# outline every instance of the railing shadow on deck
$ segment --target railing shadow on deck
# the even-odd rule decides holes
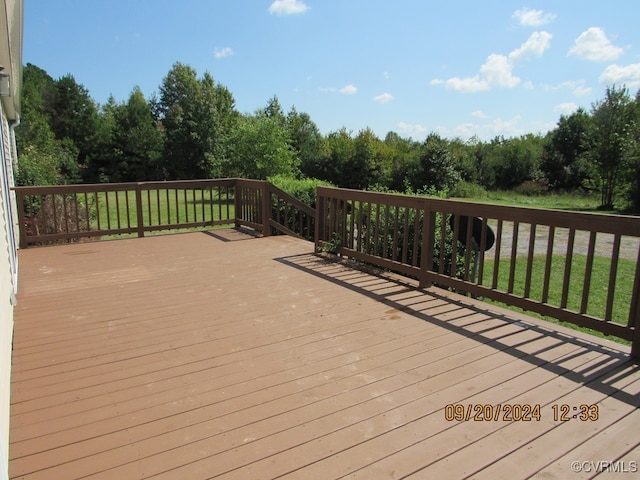
[[[325,280],[375,300],[390,308],[489,346],[558,376],[562,376],[577,384],[584,385],[606,395],[615,394],[618,399],[630,405],[638,406],[638,398],[611,385],[629,377],[633,382],[640,365],[623,351],[615,349],[568,334],[553,328],[551,324],[547,327],[537,323],[524,323],[519,319],[480,307],[478,302],[466,301],[460,295],[460,300],[456,300],[453,295],[444,295],[435,288],[424,289],[411,280],[366,269],[365,283],[359,283],[353,279],[362,280],[363,276],[353,274],[359,267],[352,265],[345,265],[344,261],[311,254],[275,258],[279,263]],[[541,356],[544,352],[565,344],[573,345],[577,348],[557,361],[544,360]],[[519,334],[523,329],[540,334],[534,338],[514,344],[504,342],[506,338]],[[488,333],[499,329],[508,324],[522,325],[522,330],[495,338],[489,337]],[[429,312],[432,302],[453,307],[445,312],[448,320],[439,319]],[[532,352],[525,348],[544,337],[558,340],[547,347]],[[469,326],[482,326],[489,318],[502,321],[500,325],[487,327],[478,331],[468,330]],[[581,367],[571,369],[563,367],[562,363],[584,356]],[[480,318],[462,326],[452,324],[449,320],[457,320],[479,314]],[[415,293],[416,303],[401,302],[390,297]],[[602,355],[602,360],[593,363],[593,359],[589,358],[594,352]],[[460,316],[451,315],[459,310]]]
[[[554,210],[493,205],[451,200],[323,187],[318,187],[316,214],[316,249],[329,248],[341,255],[417,279],[422,286],[435,285],[478,297],[483,297],[587,328],[631,342],[631,356],[640,357],[640,217],[594,214]],[[603,300],[594,302],[596,292]]]

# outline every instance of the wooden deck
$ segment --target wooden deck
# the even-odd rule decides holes
[[[312,254],[311,243],[287,237],[252,238],[234,229],[20,250],[20,279],[13,354],[10,465],[11,478],[50,479],[193,479],[467,478],[590,478],[604,468],[604,478],[632,478],[640,466],[640,367],[628,358],[628,348],[542,323],[435,289],[422,291],[398,277],[374,276]],[[597,420],[555,420],[553,405],[597,405]],[[540,419],[512,421],[503,417],[507,405],[540,406]],[[472,415],[468,421],[447,421],[453,403]],[[491,405],[480,413],[487,421],[474,421],[475,406]],[[572,462],[579,462],[582,473],[572,473]]]

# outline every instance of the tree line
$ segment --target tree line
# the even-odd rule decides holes
[[[603,98],[588,109],[581,108],[569,115],[562,115],[554,129],[546,134],[529,134],[513,138],[497,137],[489,141],[446,139],[433,132],[422,142],[390,132],[381,140],[369,127],[354,133],[343,128],[323,135],[308,114],[292,108],[286,113],[275,95],[263,107],[250,114],[237,111],[232,92],[206,72],[200,76],[191,66],[176,62],[159,85],[158,93],[148,98],[135,86],[126,102],[118,102],[112,97],[103,105],[96,104],[87,90],[69,74],[55,80],[36,65],[26,64],[23,77],[22,122],[16,129],[18,152],[17,185],[112,182],[230,177],[265,179],[271,176],[318,179],[340,187],[473,197],[484,190],[515,190],[536,195],[548,191],[597,192],[602,208],[621,207],[640,212],[640,91],[633,97],[626,87],[608,87]]]

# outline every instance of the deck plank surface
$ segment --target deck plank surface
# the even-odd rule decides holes
[[[289,237],[255,238],[233,229],[28,249],[20,252],[20,283],[15,313],[10,444],[10,476],[15,479],[86,478],[240,479],[303,478],[591,478],[594,473],[571,471],[571,462],[619,461],[618,468],[640,468],[640,439],[637,434],[640,400],[640,368],[628,358],[628,348],[515,314],[437,289],[419,290],[411,281],[390,275],[374,275],[312,254],[313,244]],[[540,405],[541,420],[447,421],[444,408],[448,405]],[[554,420],[553,405],[598,405],[597,421]]]

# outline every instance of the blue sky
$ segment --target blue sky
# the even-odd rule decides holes
[[[589,109],[593,103],[603,98],[607,85],[626,85],[633,95],[640,89],[640,3],[636,0],[499,1],[421,0],[184,0],[25,0],[24,62],[37,65],[56,79],[69,73],[102,105],[112,95],[119,101],[126,101],[136,85],[150,98],[176,61],[188,64],[201,75],[206,71],[233,93],[239,111],[251,114],[276,95],[286,112],[292,107],[309,114],[324,135],[344,127],[356,133],[369,126],[381,139],[390,131],[422,141],[431,131],[446,137],[491,139],[498,135],[509,137],[530,133],[544,133],[556,126],[561,114],[570,113],[580,106]]]

